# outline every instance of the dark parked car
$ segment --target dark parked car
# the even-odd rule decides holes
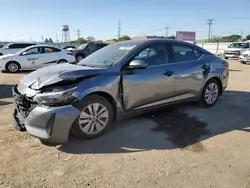
[[[108,45],[104,43],[85,43],[87,44],[83,44],[80,46],[75,50],[74,51],[74,55],[76,59],[77,62],[79,62],[83,59],[89,55],[102,48]]]
[[[147,40],[132,40],[113,44],[103,48],[82,60],[79,64],[75,65],[69,64],[61,64],[50,67],[42,68],[27,75],[13,89],[14,100],[16,105],[13,115],[16,128],[23,131],[27,130],[32,135],[44,141],[62,143],[67,141],[70,130],[76,136],[80,138],[93,138],[99,136],[105,132],[112,122],[120,119],[125,116],[158,108],[162,106],[175,104],[181,102],[194,101],[198,102],[205,107],[210,107],[216,104],[217,100],[227,86],[229,73],[228,62],[195,45],[178,41],[162,39],[149,39]]]

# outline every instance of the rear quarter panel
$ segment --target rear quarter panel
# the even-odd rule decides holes
[[[214,77],[219,78],[222,84],[222,89],[227,87],[228,83],[229,73],[229,69],[225,67],[227,62],[219,57],[212,55],[207,55],[203,58],[205,58],[205,60],[210,62],[210,69],[208,74],[206,78],[203,86],[204,86],[206,82],[210,79]]]

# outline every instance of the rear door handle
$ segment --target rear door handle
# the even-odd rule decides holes
[[[173,75],[175,73],[173,72],[174,71],[166,70],[167,71],[163,74],[169,77]]]

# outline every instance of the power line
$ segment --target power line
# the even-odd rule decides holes
[[[81,37],[81,30],[79,28],[76,30],[78,39],[82,38]]]
[[[210,43],[211,35],[211,26],[213,25],[213,21],[215,20],[212,19],[208,19],[208,39]]]
[[[120,40],[121,36],[121,22],[122,21],[118,20],[118,36],[117,34],[118,38],[118,42]]]

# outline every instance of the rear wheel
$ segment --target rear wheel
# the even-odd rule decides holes
[[[6,64],[6,70],[11,73],[15,73],[19,71],[20,69],[20,65],[16,62],[10,62]]]
[[[60,60],[57,62],[57,64],[68,63],[68,61],[64,59]]]
[[[109,101],[106,99],[98,95],[90,95],[83,100],[81,106],[81,113],[77,119],[75,121],[71,129],[73,134],[77,137],[80,138],[93,138],[97,137],[101,135],[105,132],[112,122],[113,120],[113,108]]]
[[[219,97],[220,93],[220,89],[221,89],[219,84],[217,80],[215,79],[210,79],[205,85],[202,91],[201,99],[200,104],[205,107],[211,107],[215,105]]]
[[[224,56],[224,59],[228,59],[229,58]]]
[[[246,64],[246,62],[242,61],[241,62],[242,64]]]

